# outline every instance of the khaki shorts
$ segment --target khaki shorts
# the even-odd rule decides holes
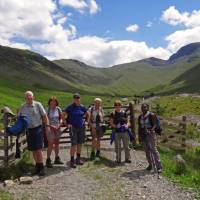
[[[103,137],[104,133],[103,134],[103,130],[101,126],[97,126],[99,127],[92,127],[91,130],[91,134],[93,139],[95,138],[99,138],[98,139]]]

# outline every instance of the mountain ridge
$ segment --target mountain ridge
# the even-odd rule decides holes
[[[27,50],[22,50],[8,47],[0,46],[0,69],[1,77],[15,81],[20,81],[24,84],[45,88],[66,91],[78,91],[82,93],[105,95],[122,95],[122,96],[138,94],[153,90],[153,88],[159,88],[160,85],[164,85],[167,91],[172,85],[174,89],[179,81],[174,81],[183,74],[188,72],[193,73],[192,69],[200,63],[200,43],[192,43],[181,48],[167,60],[164,60],[152,57],[133,62],[117,65],[107,68],[99,68],[92,66],[90,66],[80,61],[71,59],[63,59],[51,61],[37,53]],[[157,89],[153,92],[164,92]],[[185,74],[182,78],[186,78]]]

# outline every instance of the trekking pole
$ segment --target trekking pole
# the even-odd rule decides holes
[[[154,173],[158,174],[157,175],[158,180],[160,178],[156,164],[155,157],[155,156],[152,152],[152,147],[151,142],[149,142],[150,152],[150,158],[153,165]]]
[[[135,149],[133,147],[130,149],[132,149],[134,157],[135,162],[135,166],[138,167],[142,166],[141,165],[141,163],[139,163],[137,158],[136,153],[137,153]]]

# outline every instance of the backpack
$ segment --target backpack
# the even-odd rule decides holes
[[[127,115],[125,111],[123,109],[120,113],[120,116],[117,116],[116,112],[114,110],[111,115],[113,116],[114,123],[115,121],[119,121],[119,117],[120,118],[120,122],[122,125],[127,123]]]
[[[98,113],[95,120],[96,124],[97,124],[101,123],[101,118],[99,114],[100,113]],[[93,113],[95,109],[94,105],[93,107],[92,105],[90,112],[90,113],[93,118]],[[99,111],[103,113],[103,109],[101,107]]]
[[[162,129],[160,119],[156,114],[152,113],[150,113],[149,116],[150,122],[153,123],[152,120],[153,120],[152,117],[154,115],[156,119],[156,125],[155,132],[159,135],[163,134],[162,133]]]
[[[8,126],[6,130],[10,135],[19,136],[22,132],[23,134],[23,131],[27,129],[29,124],[30,124],[30,118],[27,116],[18,116],[17,120],[16,120],[15,124],[9,127]]]

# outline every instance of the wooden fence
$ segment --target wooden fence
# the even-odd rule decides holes
[[[162,119],[161,122],[163,129],[163,135],[158,137],[158,142],[171,148],[179,146],[181,148],[185,148],[186,144],[186,136],[187,126],[188,122],[184,119],[180,120],[168,119]],[[11,163],[16,160],[16,137],[7,135],[6,128],[15,121],[15,117],[7,113],[3,113],[3,117],[2,122],[4,130],[0,131],[0,166],[7,166]],[[121,107],[128,112],[129,119],[130,123],[130,127],[133,133],[136,133],[136,125],[137,127],[136,119],[138,114],[134,108],[134,103],[130,103],[126,106]],[[104,107],[105,117],[105,121],[108,127],[102,139],[103,141],[110,140],[111,128],[109,125],[109,117],[110,113],[114,110],[114,107]],[[68,131],[67,127],[62,127],[62,134],[60,140],[60,144],[66,146],[70,144],[69,129]],[[22,133],[18,139],[18,143],[21,153],[27,149],[26,137],[26,133]],[[92,137],[88,128],[86,130],[86,140],[91,142]]]
[[[21,136],[16,140],[17,138],[13,136],[9,136],[6,131],[6,128],[10,125],[15,122],[16,118],[15,116],[11,115],[8,113],[3,113],[3,119],[2,119],[4,130],[0,132],[0,166],[3,166],[2,165],[6,167],[16,159],[16,144],[20,146],[20,151],[24,152],[27,148],[26,138],[26,134],[25,132],[19,135]],[[130,127],[133,133],[135,133],[135,114],[134,105],[133,103],[129,103],[128,105],[122,107],[128,114],[130,123]],[[111,128],[109,125],[109,118],[110,114],[114,109],[114,107],[104,107],[103,109],[105,113],[105,122],[107,126],[106,132],[103,137],[102,140],[110,140]],[[62,127],[62,134],[60,140],[60,144],[68,145],[70,142],[69,130],[65,127]],[[87,127],[86,132],[86,139],[87,141],[91,141],[92,137],[89,129]]]

